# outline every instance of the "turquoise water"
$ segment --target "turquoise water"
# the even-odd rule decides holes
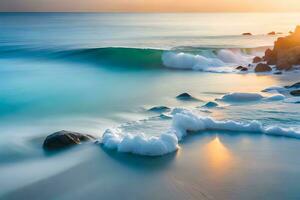
[[[181,108],[191,110],[201,116],[209,116],[216,120],[231,120],[242,122],[258,121],[264,125],[293,129],[297,134],[300,129],[300,108],[287,93],[283,92],[285,99],[275,101],[267,100],[273,93],[260,93],[266,88],[273,86],[286,86],[299,81],[299,71],[290,72],[279,75],[268,74],[240,73],[234,70],[236,66],[248,64],[254,55],[260,55],[280,35],[268,36],[267,32],[276,31],[286,34],[296,26],[299,14],[152,14],[22,13],[1,13],[0,21],[0,199],[19,199],[25,196],[31,199],[82,199],[88,195],[89,199],[119,199],[120,195],[126,199],[299,199],[299,159],[296,154],[300,150],[299,139],[269,136],[249,131],[231,131],[225,130],[197,131],[179,142],[180,149],[170,154],[152,158],[122,153],[106,149],[103,145],[86,145],[52,156],[45,155],[41,147],[44,137],[54,132],[63,129],[92,134],[100,138],[106,129],[116,127],[134,135],[144,133],[148,136],[159,136],[171,127],[172,119],[161,118],[160,114],[146,111],[153,106],[167,106],[172,109]],[[234,102],[222,101],[222,96],[231,92],[257,93],[263,95],[264,99],[258,101]],[[199,101],[180,101],[174,97],[184,92],[192,94]],[[202,108],[208,101],[216,101],[219,106],[215,108]],[[244,32],[252,32],[254,36],[240,36]]]

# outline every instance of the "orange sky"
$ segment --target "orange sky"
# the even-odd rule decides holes
[[[300,0],[0,0],[0,11],[84,11],[125,12],[279,12],[300,11]]]

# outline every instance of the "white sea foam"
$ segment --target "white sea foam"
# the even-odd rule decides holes
[[[180,69],[186,69],[202,71],[215,72],[234,72],[236,65],[244,65],[248,64],[251,60],[253,56],[244,54],[239,51],[235,51],[227,49],[223,49],[218,51],[215,55],[210,54],[196,55],[188,53],[179,52],[166,52],[162,55],[162,59],[163,63],[166,67]]]
[[[274,92],[281,93],[287,93],[293,90],[295,90],[299,88],[299,86],[295,85],[297,84],[293,85],[284,87],[280,86],[272,86],[267,88],[261,91],[263,92],[274,93]]]
[[[200,55],[194,55],[186,53],[184,53],[168,52],[163,54],[162,58],[163,62],[164,65],[171,68],[184,69],[203,70],[204,70],[211,67],[220,67],[226,64],[222,61],[216,58],[210,58]]]
[[[125,133],[120,129],[109,129],[104,132],[101,142],[106,148],[112,149],[116,149],[120,152],[135,153],[133,154],[153,156],[163,155],[175,151],[178,147],[178,139],[175,134],[171,131],[164,133],[159,136],[147,136],[142,133],[134,135],[129,133]]]
[[[233,51],[225,49],[221,49],[217,54],[218,59],[222,60],[224,63],[241,64],[248,64],[251,59],[249,58],[251,57],[252,59],[252,56],[247,55],[243,54],[239,51]]]
[[[207,130],[214,130],[238,132],[257,133],[296,138],[300,138],[300,132],[293,129],[287,129],[277,126],[264,127],[263,124],[258,121],[243,122],[228,120],[219,121],[212,118],[200,115],[185,109],[174,109],[172,112],[173,118],[172,125],[169,131],[158,136],[147,136],[143,134],[134,135],[124,132],[120,129],[107,129],[99,142],[103,144],[104,147],[117,150],[120,152],[126,152],[140,155],[157,156],[167,154],[177,150],[179,146],[178,142],[184,138],[189,132],[195,132]]]
[[[273,87],[269,87],[263,90],[262,92],[271,93],[276,93],[279,95],[274,95],[274,96],[269,98],[270,100],[274,99],[275,100],[284,100],[285,103],[300,103],[300,97],[291,97],[290,93],[291,91],[296,89],[298,87],[287,87],[275,86],[271,86]]]

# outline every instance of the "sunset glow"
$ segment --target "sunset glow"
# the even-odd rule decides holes
[[[101,12],[285,12],[300,11],[300,2],[297,0],[284,0],[286,1],[278,0],[218,0],[214,1],[208,0],[188,0],[184,1],[172,0],[132,0],[128,1],[120,0],[90,0],[82,1],[66,0],[46,0],[42,1],[36,0],[2,0],[0,3],[0,11],[83,11],[90,12],[88,11]]]

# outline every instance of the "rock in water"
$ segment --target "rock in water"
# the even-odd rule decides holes
[[[80,144],[83,142],[95,140],[95,139],[93,136],[79,133],[69,131],[61,130],[63,131],[56,132],[48,136],[47,137],[45,140],[43,144],[43,148],[46,150],[58,150],[72,146]]]
[[[293,67],[293,65],[299,65],[300,63],[300,26],[296,26],[295,32],[291,33],[289,36],[283,37],[278,38],[276,42],[275,41],[273,50],[270,49],[266,50],[265,54],[264,59],[269,65],[276,65],[277,69],[280,70],[291,70]]]
[[[269,32],[268,35],[276,35],[276,32],[272,31],[273,32]]]
[[[255,71],[255,72],[259,72],[257,73],[262,72],[267,72],[272,71],[272,69],[269,65],[261,63],[260,63],[256,66]]]
[[[247,36],[251,36],[253,34],[249,32],[245,32],[247,33],[242,33],[242,35]]]
[[[219,105],[215,102],[209,101],[211,102],[207,102],[204,106],[201,107],[212,108],[216,107]]]
[[[198,100],[196,98],[187,93],[183,93],[179,95],[175,98],[182,100]]]
[[[294,90],[290,92],[291,95],[296,96],[300,96],[300,90]]]
[[[263,61],[264,60],[260,57],[256,56],[255,58],[254,56],[253,63],[258,63]]]
[[[248,68],[247,67],[239,66],[235,68],[238,70],[243,71],[248,71]]]
[[[169,107],[163,106],[155,106],[157,107],[153,107],[149,109],[149,111],[154,112],[162,113],[165,112],[169,112],[171,109]]]
[[[285,86],[285,88],[290,89],[291,88],[295,88],[296,89],[300,88],[300,82],[298,82],[294,84],[289,86]]]

